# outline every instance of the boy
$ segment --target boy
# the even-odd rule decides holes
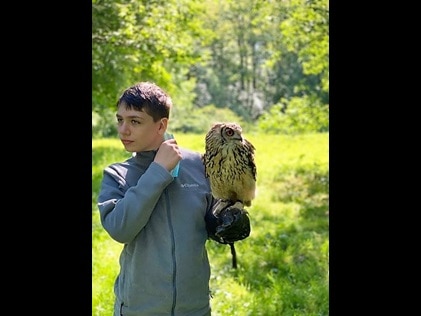
[[[126,150],[133,153],[132,157],[121,163],[115,163],[105,168],[98,200],[101,222],[104,228],[112,238],[124,245],[120,258],[120,271],[114,286],[115,295],[114,316],[167,315],[181,315],[202,316],[211,314],[209,290],[210,268],[205,245],[207,239],[214,236],[216,221],[212,211],[218,201],[213,199],[200,154],[192,151],[180,148],[174,138],[165,140],[172,100],[159,86],[149,82],[140,82],[125,90],[117,102],[118,135]],[[170,172],[178,168],[178,174]]]

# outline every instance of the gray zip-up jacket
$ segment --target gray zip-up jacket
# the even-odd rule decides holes
[[[214,201],[210,192],[210,188],[199,153],[181,149],[183,158],[180,162],[178,176],[174,179],[167,170],[153,161],[156,151],[141,152],[121,163],[116,163],[105,168],[98,200],[101,221],[104,228],[112,238],[124,245],[120,258],[120,271],[113,288],[116,296],[114,311],[114,316],[165,315],[180,315],[199,316],[210,315],[209,292],[210,267],[205,244],[208,237],[205,220],[206,213],[211,211]]]

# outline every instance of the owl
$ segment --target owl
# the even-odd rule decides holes
[[[239,124],[231,122],[217,122],[212,125],[205,138],[205,153],[201,156],[205,167],[205,175],[209,178],[212,194],[216,199],[220,199],[223,201],[215,212],[216,215],[226,206],[234,203],[235,208],[242,209],[246,206],[251,206],[251,202],[255,198],[256,184],[256,166],[254,158],[255,148],[251,143],[242,136],[242,129]]]

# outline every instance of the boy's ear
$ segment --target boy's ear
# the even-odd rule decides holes
[[[168,118],[163,118],[159,121],[161,121],[159,127],[159,133],[163,135],[166,132],[168,124]]]

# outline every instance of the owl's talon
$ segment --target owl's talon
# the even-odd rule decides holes
[[[243,209],[244,209],[244,205],[241,201],[237,201],[236,203],[235,201],[235,204],[231,206],[232,208]]]
[[[214,212],[213,210],[215,216],[218,216],[222,210],[229,206],[231,204],[229,200],[220,200],[218,205],[217,206],[214,210]]]

